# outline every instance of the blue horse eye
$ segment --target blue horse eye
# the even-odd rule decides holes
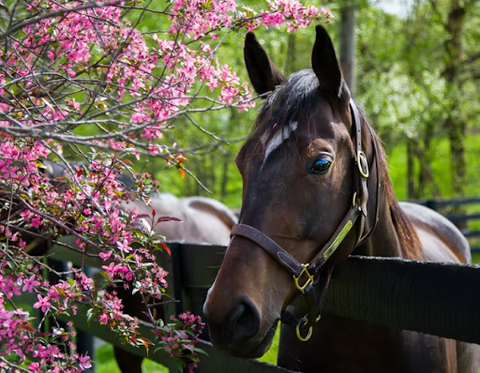
[[[310,172],[316,174],[322,174],[326,173],[329,169],[332,163],[330,160],[322,158],[315,161],[311,167]]]

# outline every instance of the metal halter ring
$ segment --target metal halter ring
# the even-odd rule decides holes
[[[301,322],[296,325],[296,333],[297,337],[300,341],[304,342],[308,341],[311,337],[313,332],[313,325],[311,325],[308,329],[307,335],[304,338],[301,334],[301,333],[300,329],[308,324],[308,322],[307,318],[304,318]],[[321,319],[321,315],[319,315],[315,321],[316,322],[317,322]]]
[[[308,332],[306,336],[304,338],[301,334],[300,328],[308,323],[306,319],[303,319],[301,323],[297,324],[296,329],[296,333],[297,337],[300,341],[304,342],[308,341],[311,337],[313,332],[313,325],[308,328]]]
[[[298,277],[294,275],[293,276],[294,281],[297,288],[302,294],[305,294],[305,289],[309,284],[313,284],[314,279],[313,275],[310,274],[308,270],[309,265],[307,262],[306,264],[302,264],[300,265],[304,268],[301,272],[298,276]],[[299,284],[299,280],[305,272],[307,278],[306,282],[302,285]]]
[[[366,155],[363,151],[359,151],[357,155],[358,168],[360,173],[364,178],[368,178],[369,176],[369,170],[368,161]]]

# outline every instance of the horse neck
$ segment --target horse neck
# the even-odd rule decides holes
[[[354,253],[360,255],[386,257],[407,257],[407,255],[404,251],[399,234],[393,220],[389,202],[384,198],[380,202],[379,219],[375,229],[366,242],[356,249]],[[370,211],[369,214],[374,214],[374,211]]]
[[[374,222],[378,202],[379,205],[378,216],[378,222],[367,241],[355,250],[355,254],[371,256],[390,257],[412,258],[412,253],[407,251],[402,243],[405,239],[409,235],[414,237],[412,244],[416,244],[418,238],[406,216],[404,215],[394,194],[389,176],[384,151],[377,142],[377,152],[376,157],[380,157],[378,162],[375,163],[378,167],[372,167],[369,182],[369,197],[367,222],[365,231],[367,232],[374,226]],[[381,187],[377,189],[377,180],[381,179]],[[363,133],[371,133],[369,130]],[[369,137],[368,142],[373,141]],[[377,198],[377,192],[381,195]],[[405,231],[409,232],[406,236]]]

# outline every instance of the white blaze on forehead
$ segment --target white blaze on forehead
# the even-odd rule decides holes
[[[292,133],[297,129],[298,125],[298,121],[290,121],[288,126],[282,129],[278,130],[275,134],[270,140],[268,144],[265,145],[266,149],[263,160],[262,167],[265,163],[269,155],[285,141],[289,138]],[[266,132],[262,137],[262,142],[266,143],[268,134]]]

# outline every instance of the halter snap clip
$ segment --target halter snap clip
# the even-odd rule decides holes
[[[313,284],[314,278],[310,273],[308,270],[309,264],[307,263],[305,264],[300,264],[303,268],[298,277],[294,275],[293,276],[294,281],[297,288],[302,294],[305,294],[305,289],[309,284]],[[306,282],[302,285],[299,284],[299,280],[305,272],[307,278]]]

